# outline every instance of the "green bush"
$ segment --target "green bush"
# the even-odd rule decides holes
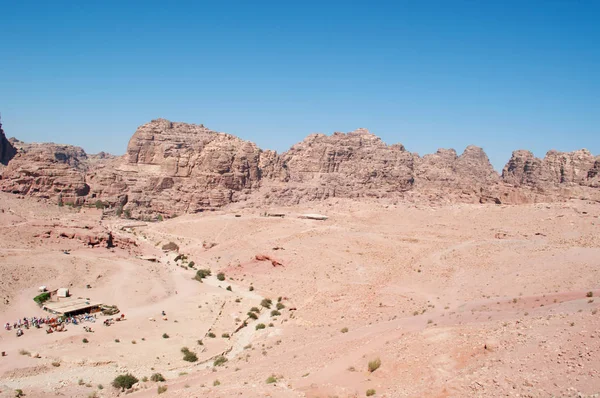
[[[252,312],[254,312],[259,313],[260,311],[261,310],[257,307],[253,307],[249,310]]]
[[[210,332],[206,335],[210,338],[216,338],[216,335],[212,332]]]
[[[83,338],[82,341],[83,343],[87,343],[90,341],[86,338]]]
[[[266,298],[261,301],[261,306],[267,308],[269,310],[272,304],[272,300],[267,298]]]
[[[129,389],[135,384],[139,381],[137,378],[129,373],[126,374],[117,376],[113,381],[112,383],[113,387],[117,388],[121,388],[123,392],[125,389]]]
[[[285,308],[285,305],[283,303],[279,302],[278,302],[276,306],[277,310],[281,310]]]
[[[372,396],[376,394],[376,391],[373,389],[368,389],[366,392],[366,396]]]
[[[269,384],[275,383],[277,382],[277,378],[273,375],[267,378],[266,383]]]
[[[227,358],[223,356],[220,356],[216,358],[213,363],[213,366],[221,366],[227,362],[228,360]]]
[[[168,387],[169,386],[164,385],[162,386],[158,386],[157,390],[158,394],[161,394],[167,391]]]
[[[373,360],[368,363],[368,371],[372,373],[373,372],[377,370],[381,365],[381,361],[378,357],[377,359]]]
[[[221,272],[222,273],[218,273],[217,275],[217,279],[220,281],[224,281],[225,279],[225,274]]]
[[[170,337],[167,333],[163,333],[162,337],[165,339],[168,339]]]
[[[264,329],[266,328],[265,324],[261,323],[260,323],[256,325],[255,329],[257,330]]]
[[[230,337],[229,333],[223,333],[222,336],[222,338],[230,338]]]
[[[272,310],[274,311],[271,311],[271,315],[272,317],[281,315],[282,314],[278,311],[276,310]]]
[[[41,306],[44,302],[49,300],[51,296],[49,292],[45,292],[40,294],[33,299],[37,304]]]
[[[198,359],[197,355],[193,352],[191,351],[187,351],[184,355],[183,360],[187,361],[188,362],[196,362]]]
[[[152,380],[154,382],[162,382],[167,381],[161,373],[155,373],[151,375],[150,380]]]
[[[210,269],[201,269],[196,272],[196,275],[194,279],[200,281],[205,278],[211,275],[211,273]]]
[[[258,319],[258,315],[257,317],[256,313],[252,312],[248,312],[247,315],[250,318],[255,320]]]
[[[345,327],[341,329],[342,334],[343,333],[347,333],[348,332],[348,328],[346,327]]]
[[[232,289],[230,285],[226,288],[226,290],[231,291],[232,291]]]

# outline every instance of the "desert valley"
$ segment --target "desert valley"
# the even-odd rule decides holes
[[[365,129],[329,135],[314,134],[280,154],[205,127],[159,119],[140,126],[131,139],[125,155],[90,154],[70,145],[25,143],[0,133],[0,323],[0,397],[115,397],[235,397],[583,397],[600,395],[600,158],[585,150],[566,153],[551,151],[542,160],[525,150],[516,150],[500,174],[494,170],[482,149],[471,145],[460,155],[448,148],[422,157],[399,144],[387,145]],[[89,306],[66,315],[60,328],[44,322],[38,327],[19,323],[59,317],[43,308],[56,309],[65,304]],[[70,297],[58,297],[60,288],[68,289]]]

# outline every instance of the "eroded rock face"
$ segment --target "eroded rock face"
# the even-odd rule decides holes
[[[81,204],[89,193],[89,187],[85,181],[85,176],[87,156],[82,148],[67,145],[49,144],[25,144],[19,141],[13,141],[16,147],[16,153],[3,171],[0,187],[3,191],[24,195],[35,196],[60,201],[64,203]]]
[[[117,157],[103,153],[88,156],[82,149],[66,145],[10,143],[16,152],[2,172],[0,190],[21,194],[47,198],[56,202],[94,205],[98,200],[111,212],[141,218],[159,215],[171,216],[219,208],[230,203],[246,201],[255,205],[269,204],[284,205],[333,197],[354,198],[380,198],[437,203],[457,202],[472,203],[518,203],[562,200],[573,197],[600,198],[600,157],[594,158],[586,149],[564,154],[553,150],[540,160],[528,151],[515,151],[500,176],[492,167],[486,154],[480,147],[468,146],[460,156],[452,149],[440,149],[435,153],[421,157],[408,151],[400,144],[388,145],[364,128],[348,133],[312,134],[283,154],[260,150],[256,145],[228,134],[215,132],[201,125],[178,123],[158,119],[139,127],[129,142],[126,155]]]
[[[16,150],[8,140],[5,135],[3,128],[2,130],[2,125],[0,122],[0,165],[7,165],[10,160],[15,156]]]

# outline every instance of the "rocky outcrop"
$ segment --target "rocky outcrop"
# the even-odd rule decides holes
[[[139,127],[131,139],[124,156],[116,157],[103,153],[88,156],[81,148],[65,145],[12,143],[15,153],[2,173],[0,189],[17,194],[44,197],[57,202],[106,206],[107,211],[140,218],[198,212],[222,207],[230,203],[247,201],[251,204],[290,204],[333,197],[354,198],[384,198],[409,201],[484,203],[515,203],[562,200],[573,197],[598,198],[600,183],[600,157],[594,158],[586,149],[564,154],[553,150],[540,160],[529,151],[515,151],[500,175],[495,171],[481,148],[469,145],[460,156],[454,149],[443,149],[422,157],[408,151],[400,144],[388,145],[365,129],[329,135],[312,134],[283,154],[261,150],[254,144],[231,135],[213,131],[201,125],[178,123],[158,119]]]
[[[4,191],[24,195],[35,196],[55,200],[62,203],[82,204],[89,193],[89,187],[85,181],[85,176],[87,155],[82,148],[67,145],[47,144],[25,144],[19,141],[13,141],[16,146],[16,153],[4,170],[0,182],[0,188]]]
[[[5,135],[1,122],[0,123],[0,165],[7,165],[9,161],[13,158],[16,152],[15,148],[12,145],[8,140]]]

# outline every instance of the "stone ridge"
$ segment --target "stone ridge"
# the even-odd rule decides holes
[[[247,206],[284,205],[330,198],[379,199],[435,203],[519,203],[586,198],[600,201],[600,157],[594,158],[587,149],[566,153],[551,151],[542,159],[535,158],[530,151],[515,151],[500,175],[493,168],[485,152],[480,147],[468,146],[460,156],[454,149],[442,149],[422,157],[408,151],[400,144],[388,145],[366,129],[358,129],[349,133],[311,134],[282,154],[262,150],[252,143],[231,135],[210,130],[203,126],[157,119],[139,127],[131,138],[125,156],[115,157],[103,153],[89,156],[79,147],[53,144],[25,144],[15,140],[13,157],[2,171],[0,189],[17,194],[47,198],[56,202],[94,205],[98,200],[115,212],[126,211],[136,217],[171,216],[220,208],[231,203],[246,202]]]
[[[6,166],[10,160],[15,156],[16,150],[9,141],[6,137],[0,121],[0,165]]]

